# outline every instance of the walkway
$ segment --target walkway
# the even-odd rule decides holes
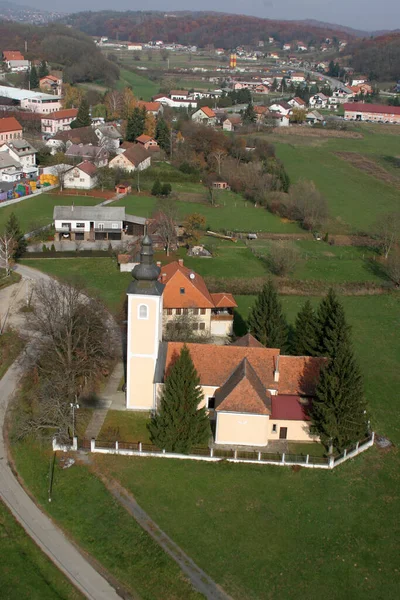
[[[104,577],[100,575],[65,536],[61,530],[45,515],[31,499],[17,480],[8,463],[6,446],[3,433],[5,416],[8,405],[16,389],[23,372],[22,365],[15,361],[0,382],[0,497],[27,533],[50,559],[89,600],[120,600],[120,596]]]
[[[138,504],[132,495],[116,481],[98,471],[95,469],[98,476],[110,492],[132,516],[137,522],[177,564],[190,580],[194,588],[209,600],[234,600],[214,581],[160,528],[142,508]]]
[[[117,391],[124,373],[124,367],[122,362],[119,362],[114,369],[111,375],[99,402],[99,406],[95,409],[85,432],[85,439],[97,439],[106,418],[109,408],[115,409],[113,403],[120,398],[122,398],[122,409],[125,409],[125,393]]]

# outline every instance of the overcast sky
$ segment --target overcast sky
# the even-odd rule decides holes
[[[341,24],[365,30],[390,29],[400,29],[400,0],[382,0],[375,2],[364,0],[248,0],[203,0],[199,2],[195,0],[148,0],[145,4],[128,0],[72,0],[68,2],[57,0],[17,0],[18,3],[30,5],[45,9],[65,11],[68,6],[68,12],[111,9],[116,10],[138,10],[142,9],[171,11],[178,10],[208,10],[253,15],[266,18],[279,19],[303,19],[310,18],[328,22]]]

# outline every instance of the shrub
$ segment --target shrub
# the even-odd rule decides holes
[[[47,252],[47,247],[44,243],[42,246],[42,252]]]
[[[163,183],[161,187],[161,195],[164,196],[168,196],[171,194],[172,190],[171,184],[169,183]]]
[[[54,243],[52,243],[50,250],[52,252],[56,252],[56,249]]]
[[[282,242],[277,242],[272,245],[268,259],[268,264],[272,273],[279,276],[286,276],[294,271],[295,268],[299,262],[300,258],[298,249],[293,244]]]

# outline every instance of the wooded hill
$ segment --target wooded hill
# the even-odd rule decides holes
[[[0,21],[0,53],[4,50],[20,50],[28,60],[47,60],[53,68],[62,68],[64,72],[64,81],[73,83],[77,82],[101,80],[110,86],[118,77],[119,71],[118,66],[107,60],[89,37],[83,33],[59,24],[54,24],[43,26],[28,25],[4,21]],[[25,52],[25,42],[29,51]]]
[[[62,21],[92,36],[106,36],[112,39],[135,41],[163,40],[165,42],[172,42],[196,45],[200,47],[212,44],[216,47],[234,48],[240,45],[256,45],[259,40],[268,41],[269,35],[281,42],[296,40],[319,43],[329,37],[337,36],[341,39],[349,39],[349,34],[342,31],[336,31],[331,28],[317,27],[306,22],[268,20],[256,17],[219,13],[197,12],[178,12],[171,15],[154,11],[142,12],[132,12],[102,11],[98,12],[83,12],[70,15]]]
[[[365,39],[349,46],[349,51],[352,56],[350,62],[351,66],[358,72],[365,74],[373,81],[400,80],[400,32],[396,32],[373,38]]]

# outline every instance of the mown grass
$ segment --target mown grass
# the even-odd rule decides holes
[[[22,232],[28,232],[51,223],[53,219],[53,210],[55,205],[68,206],[74,204],[78,207],[82,205],[86,206],[99,204],[102,199],[85,196],[60,196],[48,193],[44,193],[37,196],[28,198],[18,203],[2,207],[0,206],[0,233],[9,219],[10,214],[14,212],[18,219]]]
[[[13,271],[8,275],[6,275],[6,272],[4,268],[0,268],[0,290],[3,289],[20,281],[21,277],[19,274]]]
[[[149,432],[147,428],[149,421],[149,413],[144,413],[130,412],[114,410],[109,410],[104,423],[97,438],[101,440],[150,443]]]
[[[31,600],[74,600],[83,599],[83,597],[40,550],[17,523],[4,504],[0,501],[0,566],[1,596],[2,600],[11,600],[27,598]]]
[[[397,210],[399,193],[394,187],[356,168],[334,154],[338,151],[356,152],[367,155],[369,159],[380,162],[382,156],[397,156],[399,135],[386,134],[384,129],[379,130],[359,127],[363,134],[363,139],[341,138],[318,138],[314,141],[309,139],[307,145],[303,145],[301,136],[291,136],[288,140],[283,136],[275,143],[277,154],[284,164],[292,181],[295,182],[300,179],[306,179],[314,181],[320,191],[327,197],[331,219],[328,230],[332,233],[346,231],[357,232],[361,231],[370,232],[374,230],[374,223],[381,213]]]
[[[151,80],[146,76],[135,73],[121,67],[120,72],[120,77],[116,85],[117,89],[121,90],[127,87],[131,87],[137,99],[149,100],[159,92],[159,85]]]
[[[18,470],[32,494],[58,524],[67,531],[81,547],[92,555],[115,577],[129,590],[133,597],[139,597],[143,600],[158,600],[162,598],[168,600],[199,600],[203,597],[194,591],[184,577],[176,564],[149,536],[111,495],[100,480],[84,465],[76,464],[67,469],[62,469],[57,461],[54,474],[52,500],[50,505],[47,500],[48,478],[50,451],[50,442],[45,448],[36,443],[26,440],[22,442],[13,443],[12,451]]]

